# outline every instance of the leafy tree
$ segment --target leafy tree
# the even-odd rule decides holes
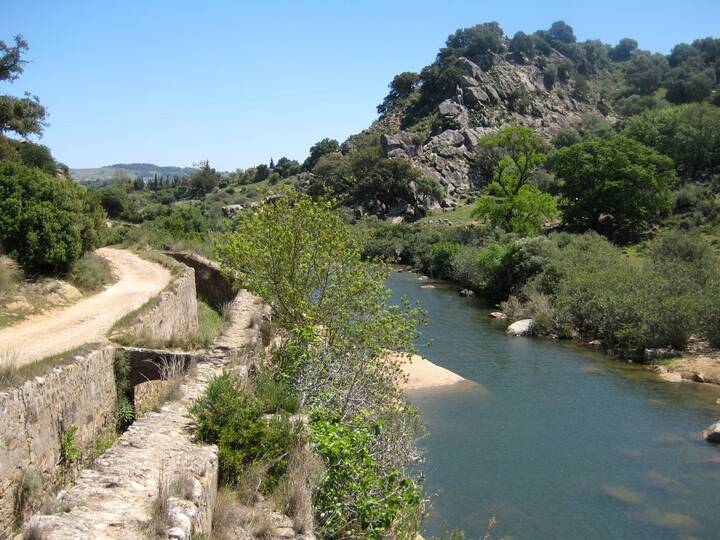
[[[322,155],[340,151],[340,146],[337,140],[326,138],[313,145],[310,149],[309,155],[303,164],[303,170],[308,171],[312,170]]]
[[[171,212],[167,215],[162,217],[157,220],[157,226],[169,233],[174,238],[195,238],[202,233],[206,233],[211,227],[209,216],[198,206],[194,204],[179,204],[173,206]]]
[[[704,104],[689,104],[681,106],[649,111],[629,119],[624,134],[672,158],[681,178],[688,180],[700,175],[706,176],[720,170],[720,107]]]
[[[543,222],[554,217],[557,212],[554,198],[549,194],[541,192],[537,187],[529,183],[532,172],[545,161],[546,145],[531,128],[517,126],[503,129],[497,136],[488,137],[483,140],[483,146],[498,148],[500,157],[493,169],[493,180],[487,187],[487,194],[479,198],[473,214],[487,217],[493,225],[499,226],[511,231],[526,235],[537,234],[541,229]]]
[[[256,166],[253,181],[256,182],[260,182],[265,180],[269,178],[271,171],[269,167],[265,164],[260,164]]]
[[[576,43],[576,38],[574,32],[571,26],[564,21],[560,20],[553,23],[548,32],[549,36],[552,40],[564,43]]]
[[[220,175],[214,170],[216,169],[210,167],[208,161],[204,161],[200,163],[199,170],[194,171],[190,178],[190,184],[192,192],[197,196],[201,196],[210,192],[216,188],[220,179]]]
[[[288,159],[287,157],[281,157],[276,164],[275,171],[280,174],[281,178],[287,178],[298,173],[300,170],[300,164],[295,160]]]
[[[409,96],[416,88],[420,79],[420,74],[413,72],[404,72],[395,76],[389,86],[390,91],[381,104],[377,108],[378,114],[383,114],[391,110],[401,101]]]
[[[656,91],[661,85],[669,67],[666,57],[660,54],[652,54],[644,51],[634,54],[630,60],[625,66],[625,79],[629,86],[632,93],[643,95],[648,95]]]
[[[667,96],[668,101],[677,104],[702,101],[711,95],[717,81],[717,78],[714,70],[710,68],[704,69],[698,69],[686,64],[670,69],[665,78],[664,84],[667,89]]]
[[[670,211],[670,188],[676,178],[671,159],[625,136],[616,136],[607,140],[593,139],[559,150],[553,161],[554,172],[561,181],[560,191],[562,196],[561,206],[565,221],[571,226],[583,230],[592,229],[613,238],[624,239],[632,238]]]
[[[453,57],[465,56],[472,59],[487,60],[489,53],[502,51],[503,47],[503,31],[497,22],[490,22],[481,24],[468,28],[459,29],[453,34],[449,36],[446,42],[446,48],[440,51],[440,57],[455,56]]]
[[[633,54],[638,48],[638,43],[636,40],[629,38],[623,38],[610,50],[609,55],[612,60],[618,62],[629,60]]]
[[[108,216],[111,218],[118,218],[129,213],[132,209],[130,200],[126,191],[119,187],[111,187],[100,190],[100,197],[101,203]]]
[[[96,195],[72,181],[62,178],[54,178],[37,169],[11,162],[0,162],[0,245],[29,272],[52,273],[67,272],[83,254],[97,245],[104,226],[104,216]]]
[[[0,96],[0,133],[13,132],[23,137],[33,134],[42,135],[47,110],[40,104],[38,97],[27,94],[22,98],[6,95]],[[0,81],[14,82],[23,72],[23,65],[28,62],[23,59],[23,53],[28,50],[28,43],[18,34],[15,38],[15,46],[8,46],[4,41],[0,41]]]
[[[509,46],[511,52],[517,56],[521,56],[523,55],[530,59],[534,56],[535,50],[535,42],[532,37],[521,31],[518,31],[513,37]]]

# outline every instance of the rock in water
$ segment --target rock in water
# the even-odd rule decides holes
[[[720,443],[720,420],[710,426],[705,430],[704,429],[703,435],[706,440],[710,442],[716,443]]]
[[[533,319],[522,319],[511,324],[507,329],[506,334],[513,336],[527,336],[531,334],[533,329],[534,323]]]
[[[507,319],[507,315],[505,313],[498,311],[494,311],[488,315],[492,318],[503,320]]]
[[[460,290],[459,291],[459,295],[463,297],[470,298],[475,297],[475,293],[471,290],[467,289],[462,289]]]

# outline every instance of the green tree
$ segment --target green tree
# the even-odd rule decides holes
[[[378,114],[383,114],[391,110],[401,101],[409,96],[415,89],[419,83],[420,75],[414,72],[404,72],[395,76],[389,86],[390,91],[381,104],[377,108]]]
[[[45,108],[41,105],[37,97],[27,94],[21,98],[8,95],[0,95],[0,133],[13,132],[23,137],[33,134],[41,135],[45,124],[46,112]],[[23,65],[27,63],[23,58],[23,54],[29,49],[28,44],[22,36],[18,35],[14,38],[16,46],[8,46],[4,41],[0,41],[0,81],[14,82],[23,72]]]
[[[672,158],[676,166],[679,176],[686,180],[695,179],[698,175],[705,176],[720,170],[720,107],[706,104],[688,104],[681,106],[647,111],[638,116],[628,119],[624,134]]]
[[[612,238],[623,240],[636,236],[669,212],[670,206],[670,188],[676,177],[671,159],[625,136],[616,136],[606,140],[593,139],[559,150],[553,161],[554,172],[560,180],[561,206],[566,224],[581,230],[592,229]]]
[[[636,40],[629,38],[622,38],[616,46],[611,48],[609,55],[612,60],[618,62],[629,60],[634,52],[638,49],[638,43]]]
[[[340,146],[337,140],[326,138],[313,145],[310,149],[309,155],[303,164],[303,170],[308,171],[312,170],[320,158],[321,156],[340,151]]]
[[[528,58],[533,58],[535,51],[535,42],[532,37],[521,31],[518,31],[513,37],[509,46],[511,52],[517,56],[525,55]]]
[[[198,196],[201,196],[210,192],[216,188],[220,179],[220,175],[214,170],[216,169],[210,167],[208,161],[202,161],[200,165],[199,169],[193,172],[190,178],[190,185],[193,193]]]
[[[51,177],[40,170],[11,162],[0,162],[0,245],[30,273],[66,273],[75,261],[98,244],[100,235],[104,227],[104,217],[97,195],[68,179]]]
[[[531,174],[545,161],[547,146],[531,128],[515,126],[501,130],[499,135],[483,138],[483,146],[497,149],[496,153],[490,154],[499,158],[492,167],[493,181],[486,187],[486,194],[479,198],[473,213],[488,218],[492,224],[525,235],[537,234],[541,229],[543,222],[554,217],[557,213],[554,199],[550,194],[544,193],[530,183]]]

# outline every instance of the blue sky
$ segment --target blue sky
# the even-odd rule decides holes
[[[341,140],[369,125],[392,77],[401,71],[416,70],[431,62],[447,36],[457,28],[496,19],[508,35],[547,27],[560,18],[573,25],[578,39],[597,38],[612,43],[625,36],[635,37],[643,48],[666,52],[676,43],[720,33],[720,12],[716,0],[660,1],[656,0],[546,1],[375,0],[361,1],[266,0],[262,2],[218,1],[22,1],[0,0],[0,38],[6,41],[21,32],[31,45],[26,73],[12,85],[0,83],[0,92],[18,95],[27,90],[37,94],[50,111],[49,126],[42,140],[58,159],[73,167],[93,167],[119,162],[152,162],[162,165],[188,165],[206,158],[218,169],[229,170],[287,156],[302,160],[313,143],[326,136]]]

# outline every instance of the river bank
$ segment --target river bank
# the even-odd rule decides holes
[[[646,361],[636,362],[632,360],[625,360],[606,351],[602,352],[607,356],[622,362],[638,364],[657,375],[659,379],[665,382],[676,383],[683,382],[701,384],[708,384],[720,387],[720,350],[712,348],[705,342],[692,339],[686,350],[674,352],[670,357],[662,358],[662,351],[658,360],[650,358]],[[467,295],[468,290],[451,281],[437,280],[406,265],[393,265],[394,270],[416,276],[422,288],[433,288],[437,286],[449,286],[455,289],[457,293]],[[586,342],[580,339],[569,339],[561,341],[567,341],[593,350],[602,349],[602,344],[597,341]],[[530,334],[525,337],[546,339],[556,341],[557,337]],[[517,321],[506,318],[498,319],[508,326]],[[651,358],[655,351],[648,351]],[[503,313],[497,310],[492,313]],[[482,297],[477,300],[483,302]]]

